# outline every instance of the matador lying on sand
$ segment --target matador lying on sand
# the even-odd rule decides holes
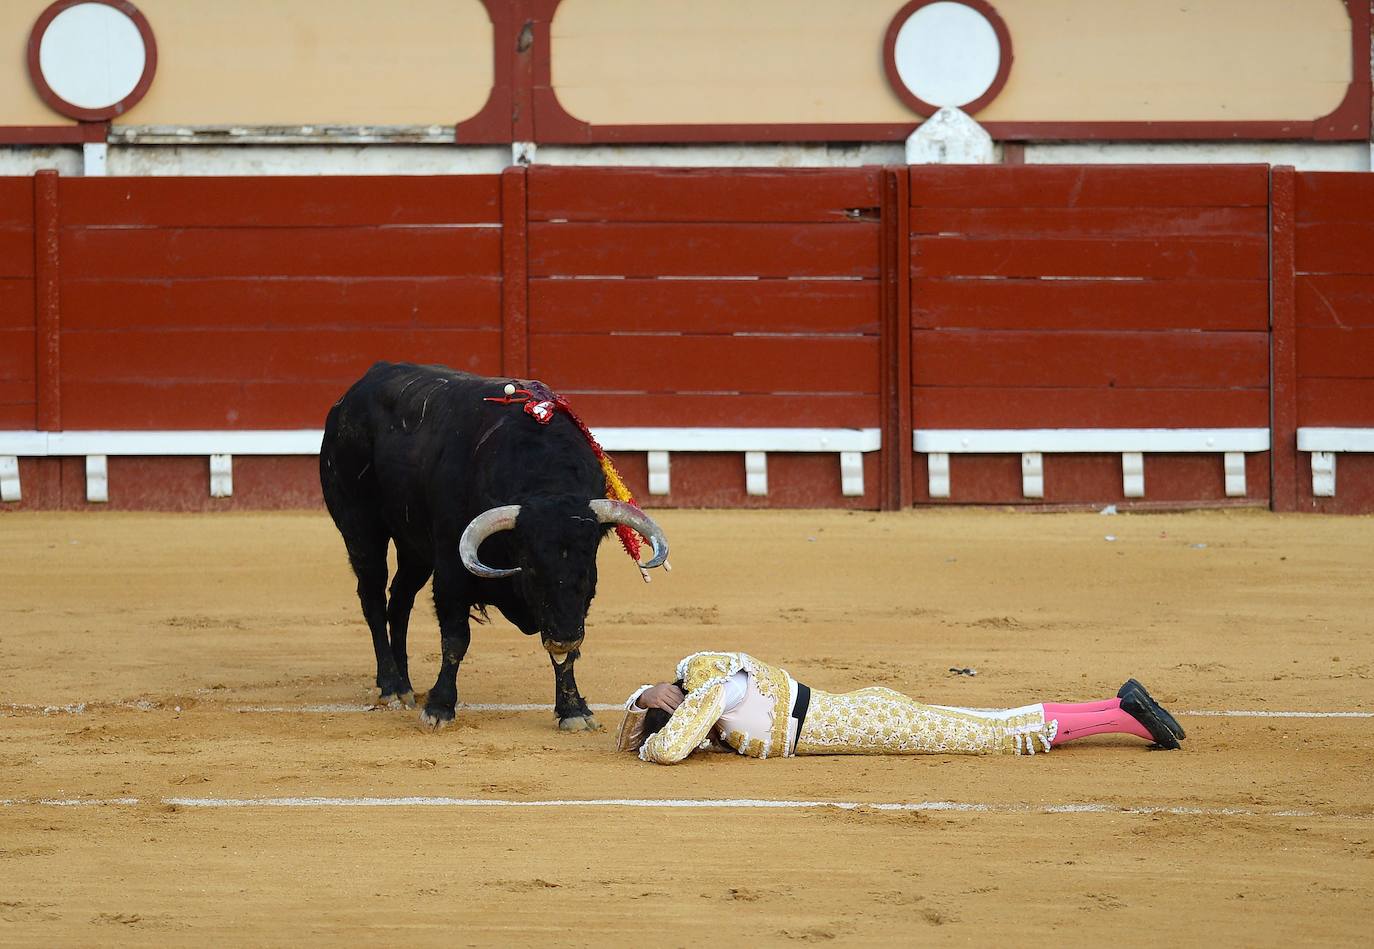
[[[618,750],[637,750],[641,760],[662,764],[678,763],[704,744],[727,746],[742,755],[759,758],[827,754],[1031,754],[1095,734],[1130,734],[1151,742],[1158,748],[1177,749],[1185,734],[1173,717],[1134,679],[1127,680],[1114,699],[1074,704],[1043,703],[995,712],[921,704],[889,688],[871,687],[844,694],[832,694],[800,684],[785,670],[742,653],[702,652],[684,658],[677,666],[677,682],[642,687],[629,697],[617,740]]]

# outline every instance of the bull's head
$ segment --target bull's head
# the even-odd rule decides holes
[[[513,578],[537,623],[544,646],[557,661],[580,647],[585,631],[585,619],[597,586],[596,554],[599,543],[612,526],[625,525],[645,537],[653,548],[653,557],[642,566],[649,569],[666,563],[669,547],[661,528],[639,508],[623,502],[599,499],[586,502],[552,498],[492,508],[474,518],[463,533],[458,547],[464,567],[474,575],[487,579]],[[513,533],[512,555],[517,565],[507,568],[489,567],[477,555],[483,540],[505,530]]]

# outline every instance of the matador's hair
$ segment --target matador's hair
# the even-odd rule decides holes
[[[671,713],[659,708],[650,708],[645,713],[643,737],[640,746],[641,747],[668,723],[671,717]],[[682,678],[672,683],[686,693]]]

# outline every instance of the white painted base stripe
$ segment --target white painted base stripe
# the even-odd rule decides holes
[[[293,430],[162,430],[152,431],[76,430],[60,432],[26,431],[0,431],[0,454],[26,457],[97,455],[117,456],[234,455],[318,455],[323,435],[322,429]],[[632,428],[597,428],[594,434],[608,451],[775,452],[874,452],[881,447],[881,431],[877,428],[684,428],[640,427]]]
[[[1037,429],[913,430],[913,448],[922,453],[1061,453],[1188,452],[1248,452],[1269,450],[1270,442],[1269,429],[1259,428],[1181,429]]]
[[[250,706],[236,707],[234,711],[245,713],[290,713],[294,712],[309,713],[362,712],[387,710],[386,706],[363,704],[321,704],[288,707],[284,706]],[[554,706],[550,704],[526,703],[512,703],[468,704],[458,703],[457,712],[553,712]],[[593,711],[617,711],[623,709],[623,704],[589,703],[588,707]]]
[[[1296,430],[1298,451],[1351,452],[1367,453],[1374,452],[1374,428],[1334,427],[1301,427]]]
[[[524,800],[414,796],[406,797],[308,797],[224,798],[175,797],[159,799],[157,803],[190,808],[221,809],[265,808],[381,808],[414,807],[544,809],[549,808],[703,809],[755,809],[766,810],[819,809],[1010,814],[1186,815],[1371,820],[1368,814],[1326,813],[1308,809],[1267,810],[1241,807],[1169,806],[1126,807],[1112,804],[1081,802],[1057,804],[991,803],[951,801],[892,802],[744,799],[586,799]],[[0,806],[130,806],[142,803],[138,798],[113,798],[105,799],[0,799]]]
[[[1186,710],[1173,713],[1179,717],[1215,717],[1307,719],[1374,719],[1374,711],[1240,710]],[[384,705],[344,703],[323,703],[294,706],[239,706],[229,709],[237,713],[302,714],[359,713],[390,710]],[[459,703],[458,712],[482,713],[553,712],[553,705],[536,703]],[[60,706],[9,703],[0,705],[0,709],[45,715],[58,714],[83,714],[89,710],[97,710],[102,706],[83,703]],[[113,708],[143,711],[168,710],[167,706],[145,701],[128,701],[109,704]],[[593,712],[619,711],[624,708],[622,703],[588,703]],[[978,711],[996,711],[996,709],[974,709]]]

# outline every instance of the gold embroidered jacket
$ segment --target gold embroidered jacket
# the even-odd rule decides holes
[[[719,737],[740,754],[760,758],[788,756],[788,724],[796,693],[796,683],[786,671],[743,653],[703,652],[685,657],[677,666],[677,675],[683,682],[686,699],[674,712],[668,724],[640,747],[645,712],[635,702],[647,686],[641,688],[629,698],[617,742],[621,750],[639,749],[639,756],[644,761],[665,764],[679,763],[705,742],[724,713],[725,687],[728,679],[741,670],[747,671],[761,694],[772,705],[772,724],[767,734],[755,735],[746,732],[726,731]]]

